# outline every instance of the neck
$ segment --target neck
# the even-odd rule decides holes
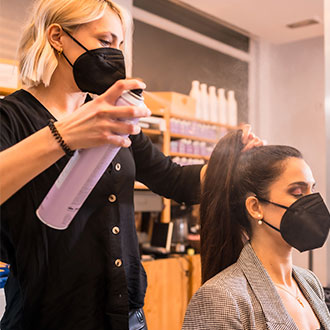
[[[84,103],[86,97],[86,93],[80,92],[72,80],[72,74],[68,78],[66,74],[57,68],[52,76],[51,81],[48,87],[46,87],[42,84],[39,84],[38,86],[27,89],[31,94],[39,100],[56,119],[60,119],[66,115],[71,113]]]
[[[256,254],[261,262],[274,283],[290,287],[290,286],[294,285],[293,281],[292,272],[292,248],[286,245],[279,243],[279,239],[274,239],[274,236],[269,235],[267,231],[262,230],[256,235],[251,240],[251,245]],[[265,242],[267,242],[267,249],[265,249]]]

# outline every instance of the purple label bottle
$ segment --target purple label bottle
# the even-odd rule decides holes
[[[87,149],[77,150],[65,167],[44,199],[39,207],[36,211],[38,218],[47,225],[55,229],[66,229],[86,199],[120,149],[121,148],[113,145],[106,145]],[[142,95],[142,90],[134,90],[130,91],[125,91],[117,101],[115,106],[122,106],[133,105],[141,107],[146,107]],[[136,123],[139,119],[133,119],[132,122]]]

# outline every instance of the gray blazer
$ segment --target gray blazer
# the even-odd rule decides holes
[[[298,330],[297,326],[286,310],[269,276],[248,242],[243,249],[237,262],[215,276],[205,283],[195,294],[188,305],[182,330],[272,330]],[[330,314],[324,301],[324,290],[316,277],[311,271],[293,266],[293,276],[321,324],[325,330],[330,330]]]

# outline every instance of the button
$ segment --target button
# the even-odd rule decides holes
[[[115,202],[117,198],[116,197],[114,194],[111,194],[108,199],[111,203]]]
[[[116,163],[115,167],[116,171],[120,171],[121,167],[121,164],[120,163]]]
[[[115,262],[116,267],[121,267],[122,265],[122,260],[120,259],[116,259]]]
[[[119,227],[115,226],[112,228],[112,233],[115,235],[117,235],[120,231]]]

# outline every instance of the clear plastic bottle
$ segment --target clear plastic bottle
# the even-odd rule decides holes
[[[196,118],[201,119],[202,118],[201,103],[200,83],[198,80],[193,80],[192,82],[192,86],[189,95],[190,96],[195,99],[196,103],[195,116]]]
[[[232,126],[237,126],[237,103],[235,97],[235,93],[233,90],[229,90],[228,92],[227,103],[227,104],[228,124]]]
[[[87,149],[77,150],[74,155],[67,164],[36,211],[38,218],[44,223],[50,227],[57,229],[66,229],[90,193],[120,149],[121,148],[113,145],[106,145]],[[142,90],[135,90],[131,91],[125,91],[117,101],[116,104],[118,106],[133,105],[141,107],[146,107],[142,95]],[[138,119],[130,120],[135,123],[139,120]]]
[[[209,110],[209,120],[213,122],[217,122],[218,118],[218,105],[216,91],[216,87],[214,86],[209,86],[208,100]]]
[[[227,125],[228,124],[227,111],[227,102],[225,94],[225,90],[223,88],[219,88],[218,91],[217,95],[218,103],[218,121],[219,123]]]

